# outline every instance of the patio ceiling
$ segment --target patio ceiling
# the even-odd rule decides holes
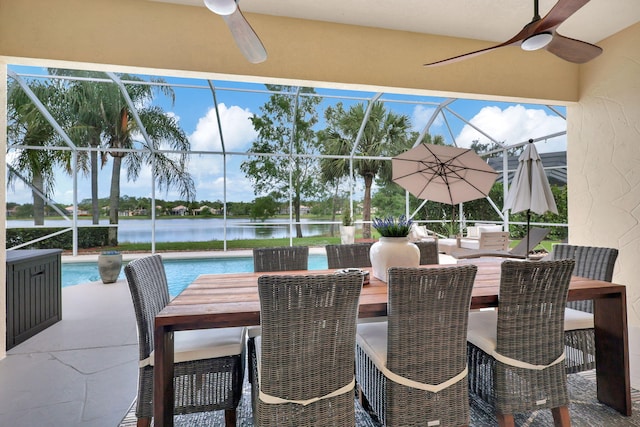
[[[380,28],[496,42],[503,42],[517,33],[533,16],[533,0],[428,0],[347,0],[238,0],[243,12]],[[559,33],[591,43],[596,43],[640,21],[640,5],[638,0],[591,0],[559,27]],[[556,4],[556,0],[539,0],[540,14],[542,17]],[[202,0],[151,0],[172,3],[204,7]]]

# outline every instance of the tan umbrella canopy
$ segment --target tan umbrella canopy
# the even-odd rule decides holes
[[[525,149],[519,158],[519,162],[517,168],[504,204],[503,211],[510,209],[512,213],[527,211],[527,239],[528,239],[530,224],[530,215],[531,211],[542,214],[548,211],[554,213],[558,213],[556,204],[547,178],[539,155],[531,138]]]
[[[497,176],[497,172],[472,150],[454,147],[429,144],[423,143],[392,159],[392,179],[418,198],[453,205],[473,200],[487,196]]]
[[[454,147],[429,144],[423,143],[392,159],[392,180],[401,186],[418,198],[453,205],[485,197],[491,189],[497,176],[497,172],[472,150]]]

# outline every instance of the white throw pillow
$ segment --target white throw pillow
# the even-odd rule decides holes
[[[474,226],[468,226],[466,229],[466,237],[469,238],[479,238],[479,233],[478,228],[480,227]]]
[[[480,234],[484,232],[501,232],[502,230],[502,226],[498,225],[489,225],[485,226],[479,226],[478,229],[478,234]]]
[[[426,226],[421,226],[414,224],[411,229],[409,236],[410,241],[418,241],[424,238],[425,238],[429,237],[426,228]]]

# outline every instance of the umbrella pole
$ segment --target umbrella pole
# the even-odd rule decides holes
[[[526,241],[527,247],[527,259],[529,256],[530,250],[531,248],[529,247],[530,243],[530,238],[529,234],[530,226],[530,209],[528,209],[527,212],[527,243]]]
[[[452,226],[451,227],[451,232],[455,233],[454,234],[454,236],[456,236],[458,235],[458,231],[456,231],[455,226],[455,206],[456,205],[452,204],[452,217],[451,222]],[[451,237],[450,235],[449,237]]]

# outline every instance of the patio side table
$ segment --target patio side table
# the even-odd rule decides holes
[[[62,319],[61,294],[61,249],[42,249],[40,250],[15,250],[6,252],[6,303],[7,323],[6,350],[10,349],[38,333]]]

